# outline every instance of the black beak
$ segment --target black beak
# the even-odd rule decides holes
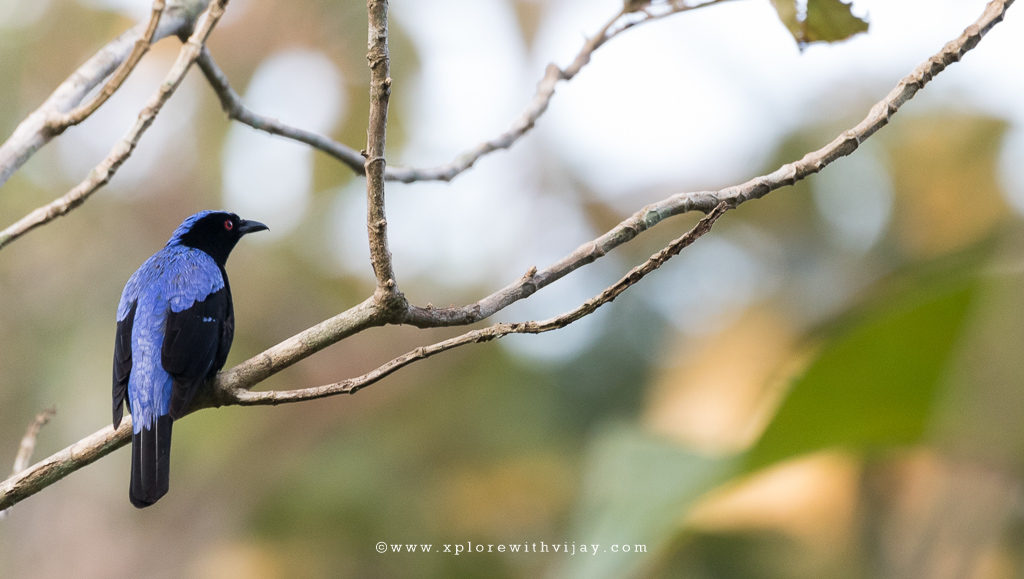
[[[238,230],[239,234],[243,235],[254,232],[265,230],[269,230],[268,226],[260,222],[251,220],[242,220],[239,225]]]

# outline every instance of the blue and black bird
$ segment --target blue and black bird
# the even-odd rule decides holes
[[[240,219],[236,214],[220,211],[202,211],[189,217],[176,229],[165,247],[146,260],[127,282],[118,305],[113,367],[113,424],[116,429],[122,420],[124,403],[133,418],[130,500],[138,509],[151,505],[168,492],[170,449],[172,422],[185,414],[199,389],[224,366],[233,338],[234,322],[232,299],[225,267],[227,257],[243,234],[269,229],[260,222]]]

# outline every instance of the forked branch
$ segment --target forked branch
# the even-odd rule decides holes
[[[132,153],[145,131],[149,128],[164,105],[181,84],[188,70],[198,57],[202,47],[213,28],[222,15],[228,0],[213,0],[200,16],[194,30],[182,47],[175,62],[158,89],[139,113],[135,122],[126,135],[116,143],[108,154],[90,173],[85,179],[62,196],[49,203],[34,210],[0,232],[0,249],[34,229],[68,213],[107,183]]]
[[[104,88],[87,107],[92,110],[73,113],[74,119],[64,120],[102,82],[117,70],[117,74],[106,86],[115,91],[116,76],[127,75],[134,66],[125,63],[141,58],[144,47],[170,35],[188,34],[200,14],[208,8],[209,0],[167,0],[160,10],[160,17],[153,19],[161,0],[156,0],[149,22],[132,28],[110,42],[98,51],[60,84],[41,106],[27,116],[0,147],[0,185],[4,184],[24,163],[65,128],[68,122],[84,119],[101,104],[108,89]]]

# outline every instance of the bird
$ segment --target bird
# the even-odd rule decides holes
[[[261,222],[243,219],[231,212],[205,210],[187,217],[174,231],[166,245],[146,260],[127,281],[117,307],[113,367],[113,427],[120,426],[125,405],[132,416],[130,502],[137,508],[149,507],[167,493],[169,485],[169,465],[172,422],[186,413],[200,388],[224,366],[234,336],[234,317],[231,293],[225,266],[229,254],[243,235],[269,229]]]

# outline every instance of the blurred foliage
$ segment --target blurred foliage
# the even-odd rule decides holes
[[[930,415],[967,324],[969,309],[978,292],[976,275],[972,275],[975,263],[970,261],[959,269],[943,268],[940,275],[917,276],[903,294],[876,297],[868,311],[851,314],[857,321],[840,323],[825,333],[823,348],[795,382],[762,436],[746,455],[747,469],[757,469],[801,454],[832,447],[869,451],[895,445],[918,443],[926,433]],[[889,288],[900,283],[887,281]]]
[[[931,117],[912,116],[904,121],[901,130],[883,137],[890,155],[888,165],[894,188],[900,192],[899,203],[905,206],[905,210],[897,211],[895,227],[904,250],[924,258],[942,254],[975,244],[989,235],[1006,214],[1007,204],[1001,196],[976,193],[1000,189],[996,164],[1006,130],[1006,121],[980,116],[957,114],[953,111],[936,111],[945,120],[939,124]],[[958,170],[945,172],[926,169],[935,166],[953,166]]]
[[[613,544],[627,537],[640,540],[654,550],[662,549],[679,517],[700,498],[726,481],[808,453],[835,448],[871,456],[879,451],[924,442],[936,406],[943,397],[949,371],[984,281],[978,274],[977,264],[986,254],[976,251],[912,269],[909,279],[885,281],[886,290],[818,332],[821,346],[801,376],[796,379],[757,442],[740,455],[696,455],[674,444],[628,428],[618,428],[596,439],[582,494],[577,533],[595,544]],[[639,563],[636,557],[604,557],[600,561],[584,558],[572,560],[567,575],[581,577],[620,577]]]
[[[707,491],[723,483],[736,473],[737,461],[733,457],[710,456],[699,454],[632,428],[619,426],[599,434],[594,438],[582,489],[573,537],[582,543],[604,545],[643,544],[650,555],[663,550],[682,514]],[[560,576],[585,577],[626,577],[648,558],[631,553],[605,553],[598,557],[577,557],[564,562]]]
[[[175,430],[173,490],[159,505],[139,513],[126,502],[128,453],[117,452],[18,505],[0,525],[0,576],[179,576],[314,577],[824,577],[941,576],[1007,577],[1024,573],[1019,489],[1024,475],[1020,344],[1024,341],[1024,227],[1010,217],[996,171],[1007,122],[971,111],[924,107],[901,115],[857,152],[821,174],[731,212],[709,235],[595,316],[584,347],[565,358],[531,357],[515,347],[539,336],[514,336],[425,360],[354,396],[272,408],[225,408],[197,413]],[[124,280],[196,208],[221,206],[222,157],[229,125],[208,87],[190,76],[191,132],[164,155],[171,169],[135,182],[122,173],[80,209],[0,251],[0,467],[13,459],[19,437],[38,410],[55,404],[59,413],[39,436],[37,458],[62,448],[109,421],[109,382],[113,311]],[[239,329],[229,363],[234,364],[365,297],[372,277],[342,274],[328,241],[336,228],[331,207],[356,177],[323,154],[313,158],[312,200],[300,227],[272,243],[239,248],[229,265]],[[298,45],[324,52],[341,72],[349,108],[330,135],[356,147],[365,137],[365,17],[358,3],[231,3],[211,42],[213,53],[240,93],[269,54]],[[7,135],[78,62],[131,23],[123,15],[64,0],[31,26],[0,33],[0,131]],[[455,332],[388,327],[363,333],[271,378],[261,389],[324,384],[369,370],[390,357]],[[661,192],[643,191],[623,202],[589,189],[556,149],[530,135],[545,157],[536,170],[543,194],[580,206],[585,223],[599,233]],[[40,152],[0,190],[0,214],[8,223],[75,184],[55,143]],[[851,196],[874,184],[857,173],[866,166],[882,174],[891,208],[863,247],[841,243],[833,219],[862,218],[857,204],[831,215],[819,203],[823,188],[840,187]],[[422,59],[400,19],[391,24],[394,89],[388,146],[399,158],[417,120],[409,115]],[[802,23],[793,2],[774,2],[784,24],[801,41],[844,39],[867,26],[840,1],[809,0]],[[393,544],[488,544],[643,545],[628,553],[565,556],[560,553],[376,553],[377,541]],[[660,227],[596,264],[594,287],[607,283],[693,222],[690,216]],[[828,141],[852,119],[830,119],[822,125],[794,128],[750,175],[769,171]],[[547,14],[539,2],[513,3],[523,38],[533,39]],[[743,266],[720,256],[738,254],[761,268],[747,278],[714,276]],[[409,294],[438,294],[437,280],[400,278]],[[162,71],[178,49],[168,40],[146,57]],[[683,303],[693,288],[704,290],[694,308],[668,313],[663,304]],[[471,296],[508,283],[503,277],[462,291]],[[687,263],[719,241],[733,250]],[[153,126],[183,126],[171,108]],[[869,107],[838,85],[856,115]],[[712,309],[710,297],[748,295]],[[828,181],[827,173],[845,170],[853,183]],[[709,316],[698,332],[685,323],[698,313]],[[396,187],[391,208],[409,200],[408,190]],[[515,266],[536,256],[497,256]],[[157,145],[146,136],[137,154]],[[502,220],[500,208],[480,218]]]
[[[779,17],[801,47],[814,42],[834,42],[844,40],[858,33],[866,32],[869,27],[868,21],[852,13],[853,4],[838,0],[806,0],[803,11],[798,9],[799,2],[795,0],[771,0]]]

